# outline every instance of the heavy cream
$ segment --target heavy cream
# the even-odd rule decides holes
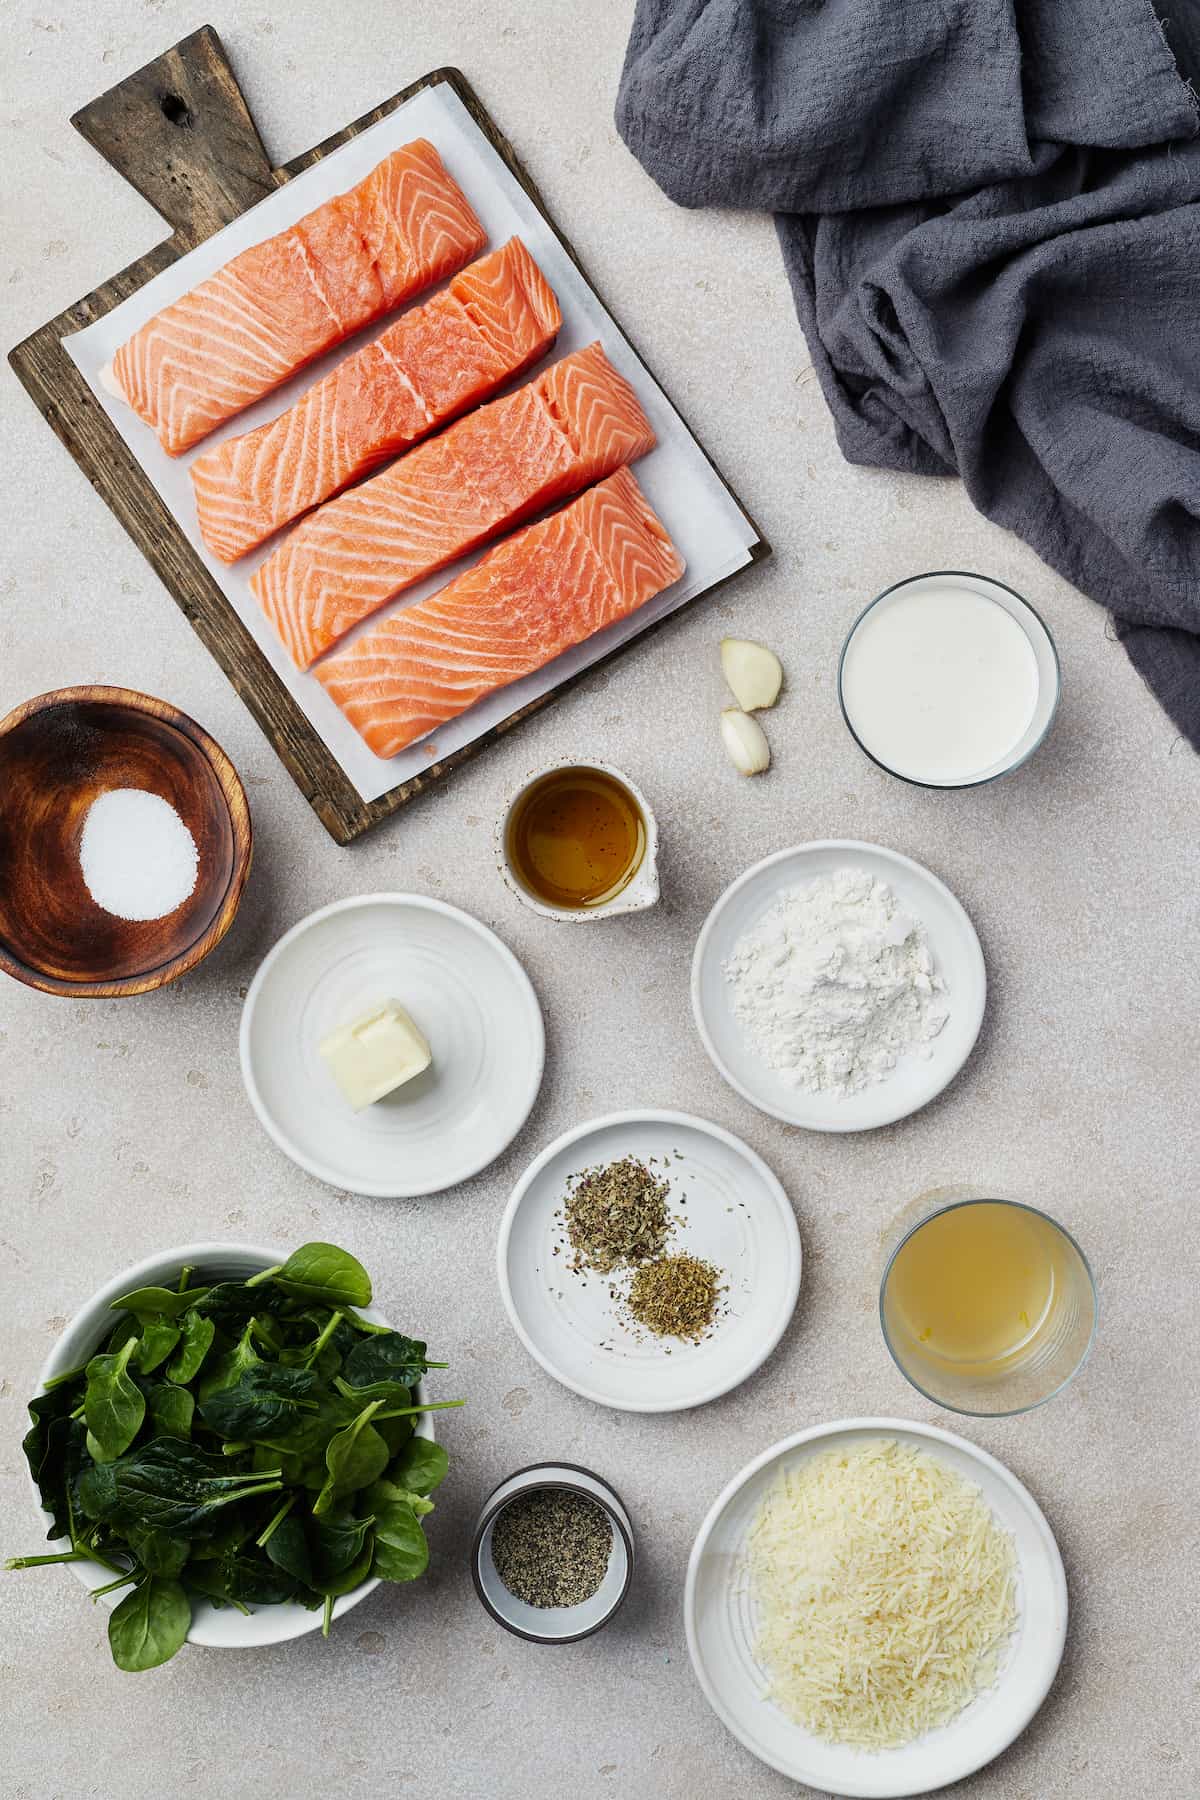
[[[997,601],[950,576],[935,576],[896,588],[863,614],[847,645],[841,673],[842,701],[854,734],[873,757],[900,776],[935,785],[961,785],[1004,768],[1028,730],[1037,705],[1039,676],[1035,651],[1022,625]]]

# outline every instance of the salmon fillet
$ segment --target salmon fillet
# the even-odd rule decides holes
[[[598,343],[566,357],[514,393],[486,405],[355,489],[329,502],[301,522],[252,577],[251,587],[296,663],[307,668],[348,631],[405,588],[547,506],[583,488],[653,448],[655,436],[630,386],[611,365]]]
[[[387,156],[359,185],[319,207],[286,230],[242,252],[196,288],[151,318],[115,355],[112,374],[131,407],[157,434],[166,452],[176,456],[354,332],[424,288],[458,271],[482,249],[487,235],[431,143],[420,138]]]
[[[345,359],[286,412],[252,431],[224,441],[201,454],[191,466],[200,532],[209,550],[223,562],[232,563],[277,530],[474,405],[535,362],[552,344],[562,321],[556,298],[526,246],[516,238],[455,276],[449,287],[390,326],[380,337]]]
[[[634,611],[683,575],[684,564],[630,471],[624,467],[556,513],[517,532],[433,596],[390,614],[320,664],[314,673],[377,757],[388,758],[492,692],[542,667],[559,654]]]

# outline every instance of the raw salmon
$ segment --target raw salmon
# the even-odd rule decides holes
[[[556,513],[519,531],[430,598],[397,610],[318,665],[315,674],[375,754],[386,759],[492,692],[538,669],[560,653],[634,611],[683,575],[684,564],[630,471],[623,468]]]
[[[631,388],[596,344],[558,361],[531,382],[461,420],[362,485],[329,502],[303,521],[253,575],[251,586],[297,664],[305,668],[346,633],[400,591],[543,508],[583,488],[653,448],[655,436]]]
[[[355,188],[326,202],[286,230],[240,253],[195,289],[151,318],[115,355],[112,373],[133,410],[156,431],[166,452],[176,456],[354,332],[428,286],[458,271],[482,249],[487,235],[431,143],[419,139],[390,154]]]
[[[233,562],[271,534],[482,399],[535,362],[552,344],[562,320],[555,297],[525,245],[516,238],[455,276],[449,287],[390,326],[381,336],[345,359],[281,416],[241,436],[229,438],[200,455],[191,466],[200,531],[208,548],[223,562]]]

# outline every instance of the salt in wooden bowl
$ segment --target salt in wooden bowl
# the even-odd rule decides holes
[[[112,997],[155,990],[195,967],[222,940],[236,914],[252,857],[252,833],[245,793],[233,764],[206,731],[170,704],[121,687],[82,686],[57,690],[27,701],[0,720],[0,969],[30,986],[56,995]],[[121,788],[144,789],[169,803],[193,838],[198,856],[196,883],[189,897],[163,918],[129,921],[101,908],[89,893],[80,864],[80,840],[89,808],[102,793]]]

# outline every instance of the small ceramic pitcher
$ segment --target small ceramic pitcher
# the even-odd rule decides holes
[[[529,776],[511,797],[496,826],[495,841],[497,866],[509,890],[526,906],[543,917],[570,922],[586,922],[636,912],[653,906],[661,896],[657,871],[658,837],[656,818],[644,794],[626,774],[609,764],[567,756]],[[639,863],[623,887],[610,898],[584,907],[557,907],[542,900],[526,886],[512,864],[508,846],[510,822],[529,789],[562,768],[603,773],[626,789],[638,810],[644,826],[645,842]]]

